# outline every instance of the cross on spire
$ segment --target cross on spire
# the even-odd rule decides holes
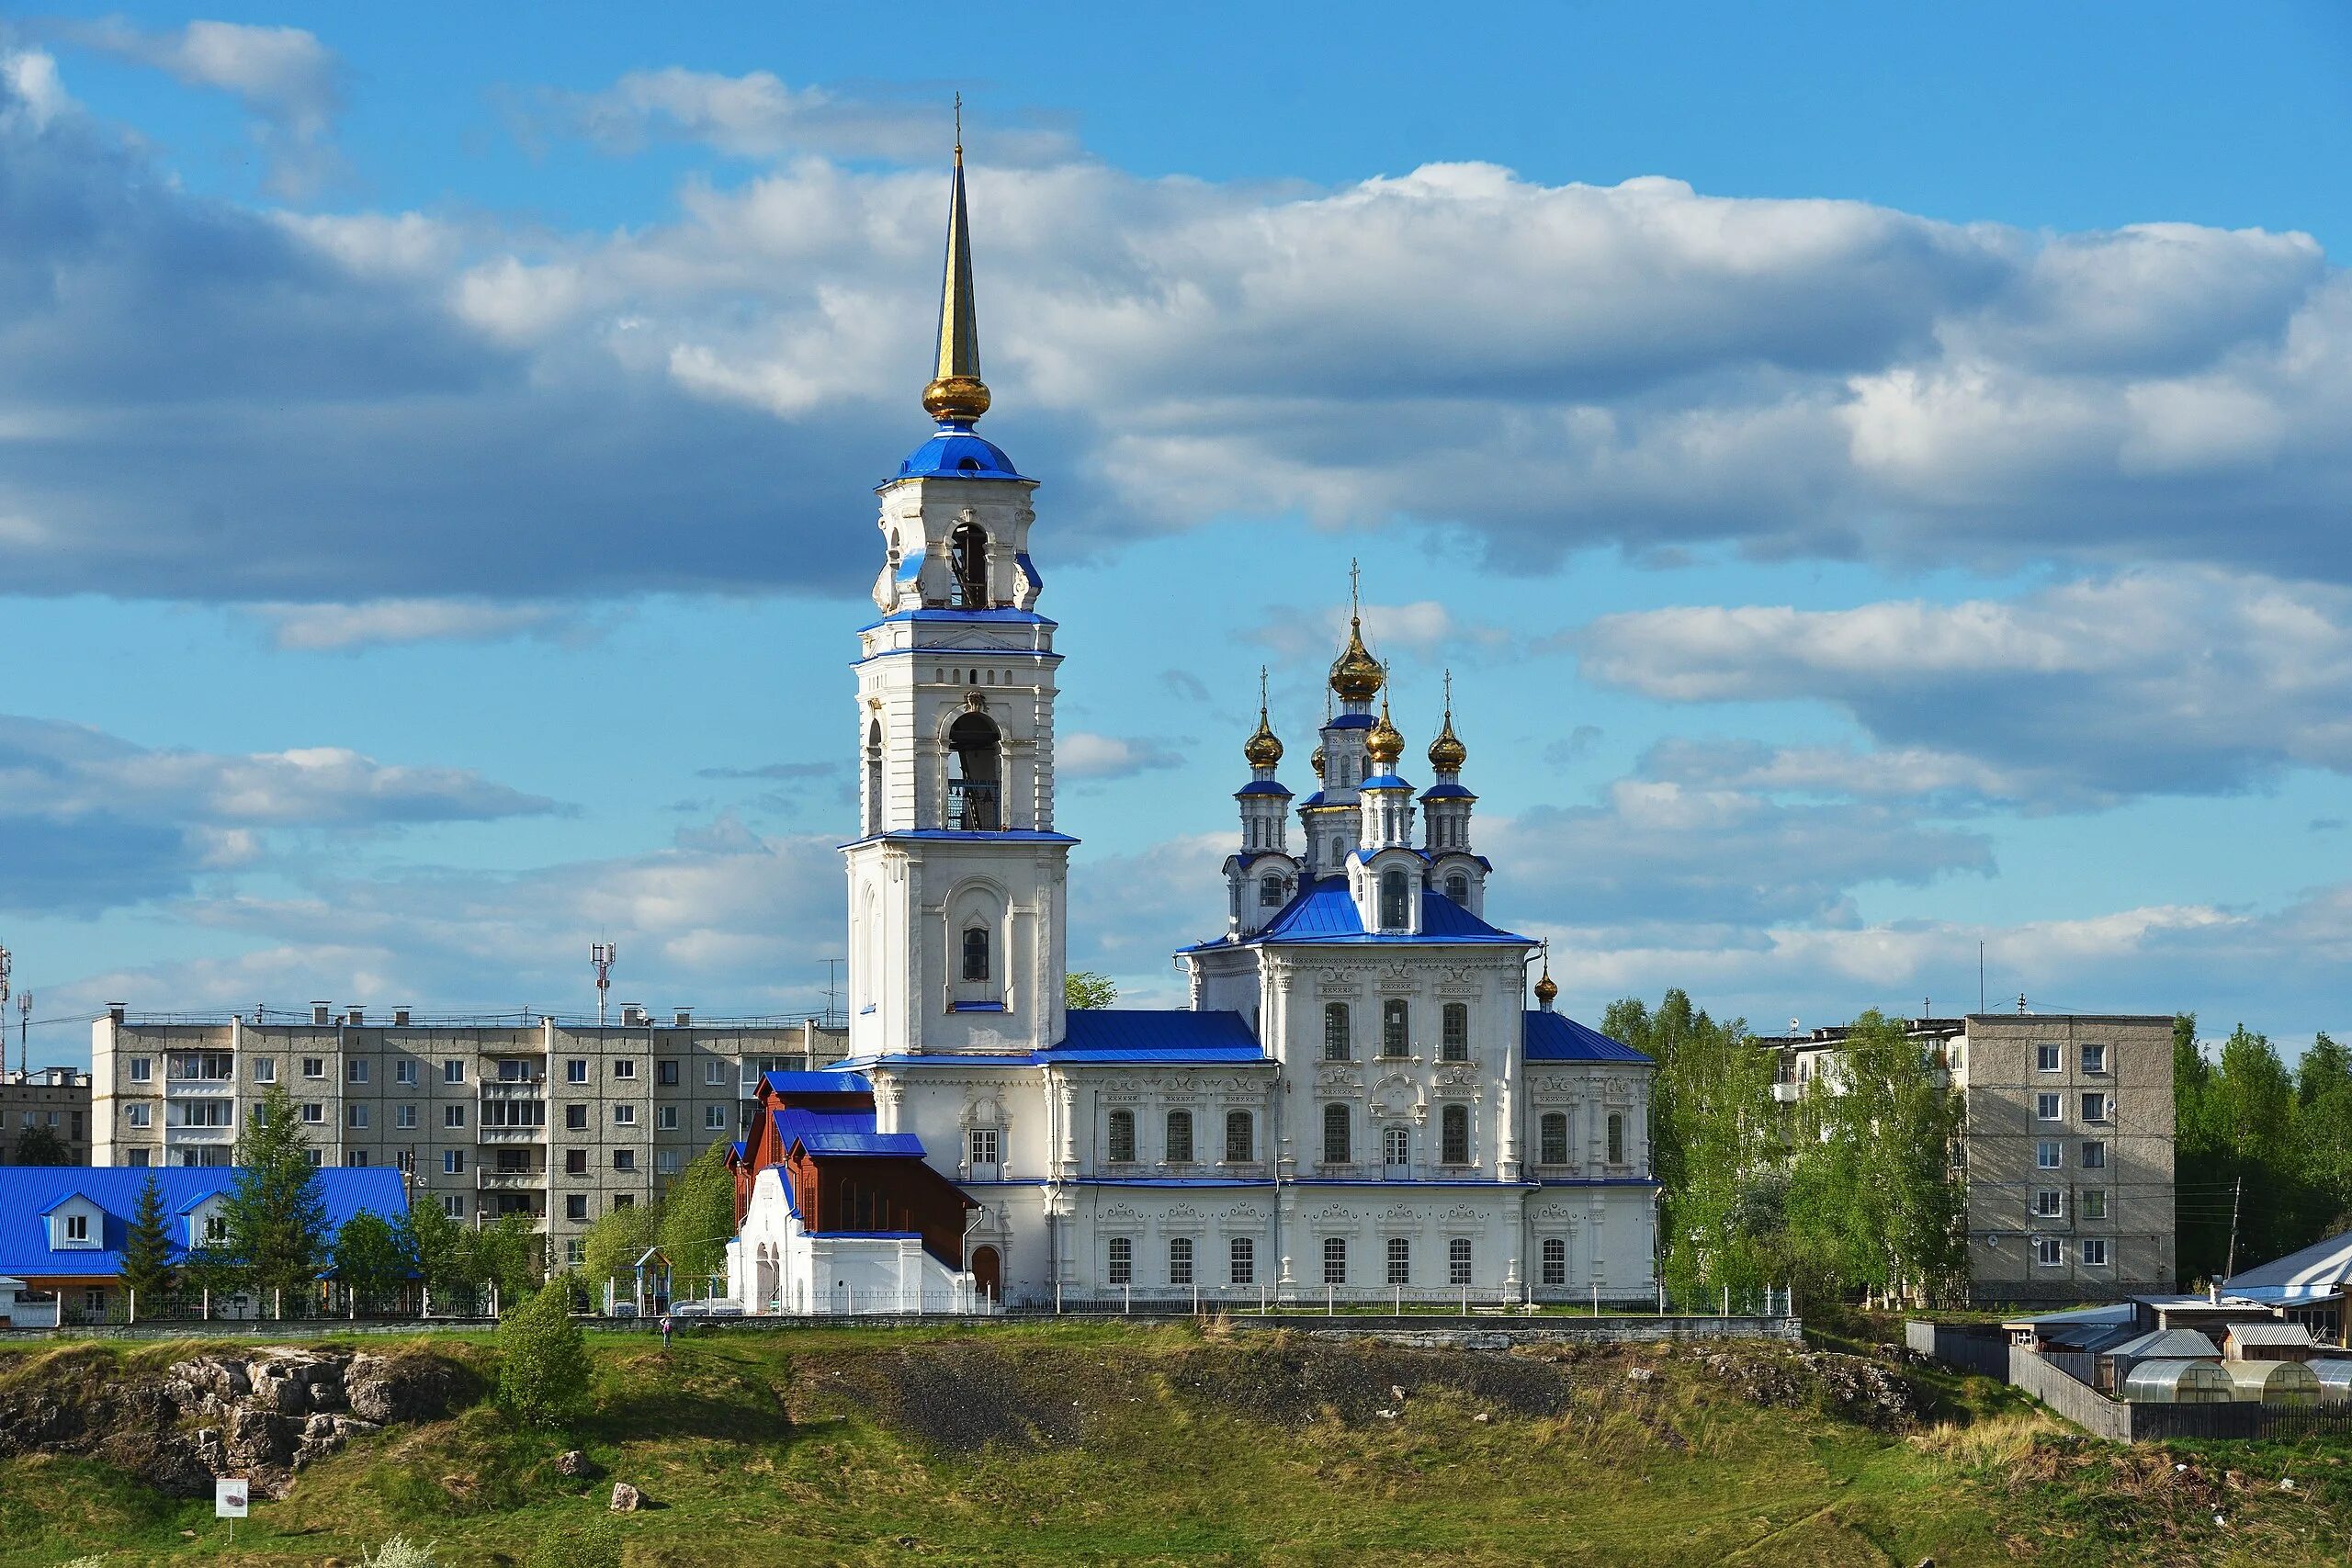
[[[1351,622],[1360,625],[1360,563],[1355,558],[1351,558],[1350,570],[1351,588]]]

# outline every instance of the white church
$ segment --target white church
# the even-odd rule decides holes
[[[1477,853],[1464,747],[1448,713],[1426,753],[1432,782],[1416,793],[1358,615],[1330,671],[1331,708],[1310,761],[1317,784],[1302,801],[1278,777],[1285,751],[1264,710],[1248,740],[1220,934],[1181,951],[1191,1005],[1170,1011],[1066,1008],[1069,837],[1056,822],[1055,709],[1062,675],[1031,542],[1036,485],[975,427],[991,400],[980,373],[961,147],[954,171],[936,374],[922,399],[938,428],[878,490],[883,557],[855,669],[863,821],[847,845],[851,1056],[819,1072],[769,1074],[736,1165],[740,1234],[729,1248],[730,1293],[752,1313],[956,1311],[1106,1299],[1215,1303],[1647,1301],[1654,1290],[1655,1192],[1648,1151],[1649,1058],[1555,1011],[1549,968],[1529,987],[1539,943],[1488,922],[1490,862]]]

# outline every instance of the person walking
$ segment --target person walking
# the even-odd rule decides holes
[[[659,1327],[664,1351],[670,1348],[674,1325],[673,1317],[665,1312],[660,1321]]]

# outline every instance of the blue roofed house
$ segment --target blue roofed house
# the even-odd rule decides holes
[[[1419,792],[1397,772],[1405,747],[1359,616],[1329,675],[1332,700],[1313,761],[1318,788],[1301,802],[1277,777],[1283,753],[1266,705],[1245,747],[1238,842],[1224,864],[1223,931],[1176,955],[1190,985],[1186,1008],[1152,1011],[1066,1008],[1069,836],[1057,827],[1055,711],[1062,671],[1030,541],[1036,482],[973,430],[990,400],[980,377],[961,154],[953,179],[938,365],[922,400],[939,429],[878,491],[881,558],[854,671],[861,820],[846,857],[851,1048],[830,1097],[820,1083],[770,1083],[760,1130],[739,1158],[734,1295],[752,1311],[856,1310],[856,1302],[1047,1302],[1070,1295],[1307,1299],[1646,1300],[1655,1287],[1648,1058],[1553,1010],[1557,987],[1528,976],[1541,944],[1489,920],[1490,863],[1476,852],[1450,697],[1427,756],[1435,782]]]
[[[103,1321],[120,1305],[122,1254],[145,1182],[152,1176],[159,1185],[175,1258],[222,1237],[224,1201],[242,1172],[234,1168],[0,1167],[0,1276],[18,1281],[13,1304],[0,1286],[0,1314],[19,1325],[53,1325],[59,1321]],[[328,1168],[317,1171],[331,1237],[356,1213],[370,1210],[390,1222],[407,1211],[401,1173],[389,1168]],[[235,1315],[253,1308],[226,1302],[214,1303],[219,1315]]]

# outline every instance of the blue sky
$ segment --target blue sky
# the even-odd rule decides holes
[[[935,13],[706,6],[652,23],[641,6],[74,8],[0,23],[0,933],[41,1003],[36,1057],[76,1058],[89,1010],[273,1006],[588,1007],[587,942],[616,937],[625,995],[729,1015],[813,1006],[838,951],[852,646],[876,549],[868,491],[919,439],[951,93],[966,93],[990,434],[1044,481],[1035,545],[1063,634],[1076,956],[1144,998],[1174,995],[1168,949],[1215,929],[1257,665],[1267,662],[1297,785],[1353,556],[1416,762],[1449,665],[1501,917],[1551,940],[1575,1010],[1673,984],[1760,1024],[1974,1001],[1981,941],[1995,998],[2245,1020],[2292,1042],[2345,1019],[2336,978],[2352,941],[2352,285],[2346,276],[2352,23],[2327,6],[1973,7],[1488,6],[1431,32],[1425,7],[998,8],[944,32]]]

